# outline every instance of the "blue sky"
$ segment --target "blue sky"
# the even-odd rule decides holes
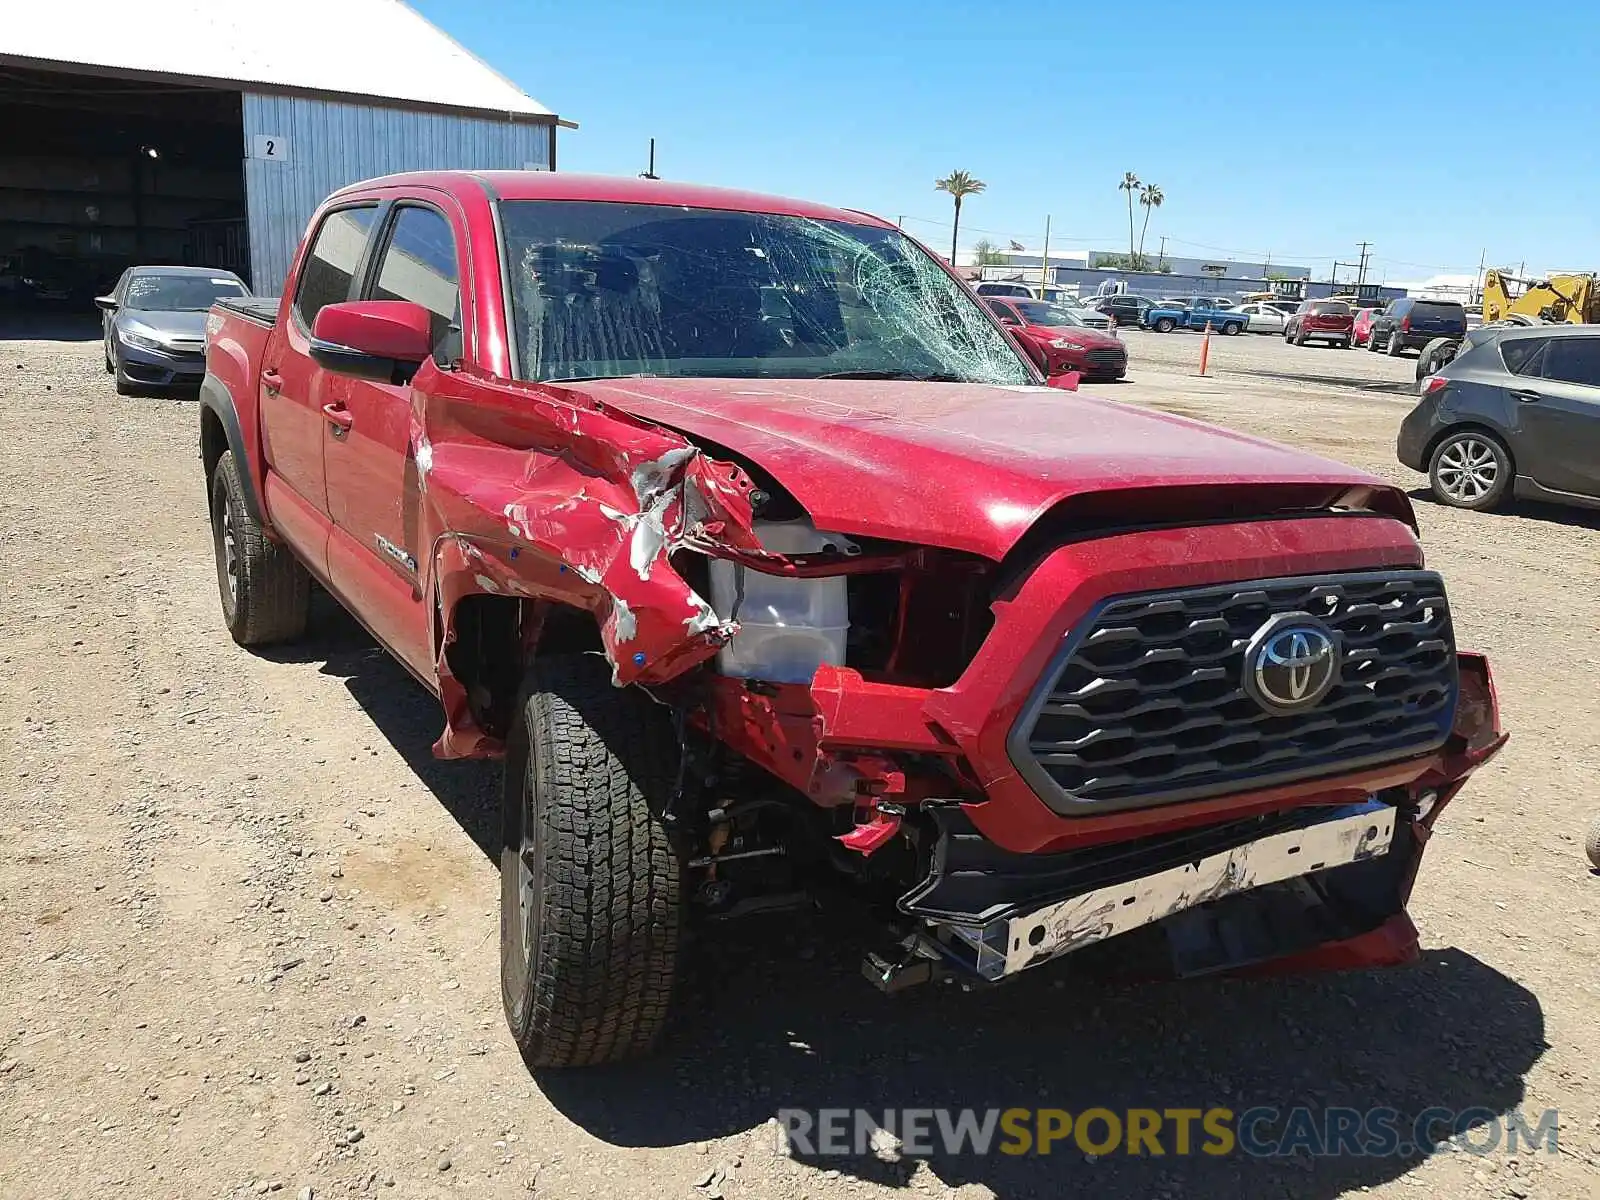
[[[907,218],[906,228],[936,248],[949,248],[950,202],[932,180],[960,167],[989,184],[964,206],[961,243],[1015,238],[1036,250],[1049,212],[1053,246],[1125,248],[1128,210],[1117,184],[1126,169],[1162,186],[1167,202],[1153,217],[1147,251],[1165,234],[1170,255],[1259,257],[1327,269],[1333,257],[1352,261],[1362,240],[1374,242],[1374,271],[1392,280],[1475,270],[1482,250],[1491,265],[1591,269],[1600,265],[1600,90],[1591,86],[1600,45],[1600,6],[1458,1],[1442,6],[1284,0],[1121,0],[1010,6],[937,0],[812,0],[779,4],[714,0],[411,0],[426,16],[580,129],[561,133],[560,169],[633,174],[645,169],[648,138],[658,138],[657,172],[665,177],[793,195]]]

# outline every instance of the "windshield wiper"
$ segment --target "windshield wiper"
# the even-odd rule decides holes
[[[948,373],[919,373],[901,369],[895,370],[858,370],[827,373],[812,377],[818,379],[898,380],[907,380],[923,382],[964,382],[959,376]]]
[[[575,376],[555,377],[540,381],[546,384],[557,385],[582,382],[623,379],[650,378],[660,377],[655,373],[647,372],[598,374]]]

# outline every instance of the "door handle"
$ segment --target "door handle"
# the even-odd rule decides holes
[[[272,368],[268,368],[262,371],[261,379],[266,393],[270,396],[277,396],[281,389],[281,376],[277,370]]]
[[[1512,397],[1522,403],[1531,403],[1539,401],[1542,398],[1540,393],[1526,389],[1521,389],[1510,392]]]
[[[354,416],[341,402],[333,402],[322,406],[322,411],[325,417],[333,427],[334,436],[341,436],[350,429],[354,421]]]

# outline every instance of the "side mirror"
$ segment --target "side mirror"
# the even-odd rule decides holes
[[[407,383],[417,368],[432,352],[432,314],[420,305],[410,301],[361,301],[330,304],[323,307],[314,319],[310,351],[312,359],[325,368],[343,374],[390,384]]]
[[[1061,374],[1052,375],[1047,378],[1047,386],[1063,390],[1077,391],[1081,377],[1078,371],[1069,371]]]
[[[114,312],[119,307],[113,297],[109,295],[96,297],[94,300],[95,305],[100,309],[109,312]]]

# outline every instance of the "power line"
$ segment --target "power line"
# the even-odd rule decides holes
[[[1337,259],[1337,253],[1319,252],[1314,253],[1276,250],[1268,251],[1203,243],[1164,234],[1163,240],[1174,245],[1226,254],[1247,260],[1290,265],[1304,265]],[[1378,263],[1445,274],[1470,274],[1471,266],[1422,263],[1369,253],[1366,260],[1369,268]],[[1115,244],[1121,235],[1116,234],[1085,237],[1069,237],[1052,232],[1052,242],[1102,248]],[[974,226],[962,222],[962,231],[1026,243],[1030,235]],[[906,214],[901,220],[948,230],[953,225],[951,221]],[[1359,267],[1359,262],[1347,265]]]

